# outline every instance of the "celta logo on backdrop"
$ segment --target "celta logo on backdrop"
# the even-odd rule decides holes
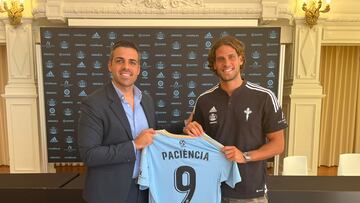
[[[172,78],[176,80],[180,79],[181,77],[181,73],[178,71],[176,71],[172,73]]]
[[[268,35],[268,38],[273,39],[277,39],[278,37],[278,33],[276,31],[272,30]]]
[[[178,41],[174,41],[172,44],[172,49],[176,50],[180,50],[181,49],[181,45]]]
[[[56,106],[56,100],[52,98],[50,99],[49,99],[47,103],[48,103],[48,106],[52,107]]]
[[[115,40],[117,38],[117,34],[116,33],[112,31],[113,32],[109,32],[108,35],[108,39],[111,40]]]
[[[51,39],[53,35],[52,32],[51,32],[47,30],[46,31],[45,30],[43,35],[45,39]]]
[[[70,78],[71,73],[68,71],[66,70],[62,72],[62,78],[66,79]]]
[[[196,82],[192,81],[189,81],[187,84],[188,88],[190,89],[194,89],[196,86]]]
[[[56,127],[52,126],[51,128],[50,126],[49,133],[53,135],[58,134],[58,131]]]
[[[165,63],[162,61],[158,61],[155,65],[156,68],[160,70],[164,69],[165,67]]]
[[[82,51],[80,51],[76,53],[76,57],[79,59],[84,59],[85,57],[85,53]]]
[[[68,49],[69,47],[69,43],[66,41],[61,41],[60,44],[60,48],[63,49]]]
[[[174,109],[172,112],[172,116],[175,117],[180,117],[181,113],[182,112],[178,109]]]
[[[191,60],[195,60],[197,58],[197,54],[193,51],[190,51],[188,54],[188,59]]]
[[[267,64],[267,68],[270,69],[274,69],[275,68],[275,64],[274,61],[270,60]]]
[[[73,144],[74,142],[74,138],[71,136],[67,136],[65,142],[68,144]]]
[[[156,34],[156,38],[159,40],[161,40],[165,39],[165,34],[163,32],[159,32]]]
[[[144,50],[141,54],[141,58],[144,60],[149,59],[149,52],[145,51]]]
[[[73,110],[69,108],[65,108],[63,112],[64,115],[67,116],[72,116],[73,114]]]
[[[54,64],[53,61],[49,60],[47,61],[45,66],[47,67],[45,68],[50,68],[48,69],[54,68]]]
[[[98,69],[102,68],[102,63],[97,60],[93,63],[93,67],[94,69]]]
[[[166,102],[164,100],[160,99],[159,101],[158,99],[157,106],[160,108],[164,108],[166,106]]]
[[[256,49],[251,55],[252,58],[255,59],[259,59],[261,56],[260,51],[259,53]]]

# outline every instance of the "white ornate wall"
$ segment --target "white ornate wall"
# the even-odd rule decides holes
[[[286,155],[307,155],[309,162],[309,174],[316,175],[319,140],[321,101],[323,97],[323,89],[319,81],[319,65],[320,49],[323,44],[360,44],[360,1],[354,0],[333,0],[330,14],[322,14],[318,25],[311,29],[303,23],[303,12],[300,8],[303,0],[132,0],[107,0],[103,1],[87,0],[25,0],[25,7],[23,24],[16,28],[9,25],[5,13],[0,14],[0,43],[7,44],[7,55],[9,75],[5,91],[10,163],[10,169],[12,173],[25,172],[44,172],[48,170],[46,162],[44,136],[44,122],[41,116],[42,108],[39,104],[37,77],[34,64],[39,60],[34,57],[34,44],[39,41],[39,26],[169,26],[173,25],[186,26],[239,26],[254,22],[260,26],[282,26],[281,42],[286,45],[286,58],[283,106],[289,120]]]

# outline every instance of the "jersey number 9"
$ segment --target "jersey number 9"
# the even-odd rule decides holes
[[[175,170],[175,187],[177,191],[181,192],[185,192],[187,193],[185,197],[182,201],[181,203],[187,203],[191,202],[191,200],[195,191],[196,183],[196,175],[195,171],[192,167],[188,166],[181,166]]]

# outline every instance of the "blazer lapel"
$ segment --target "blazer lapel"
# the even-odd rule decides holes
[[[119,120],[122,125],[125,129],[129,138],[129,139],[133,140],[133,137],[132,137],[130,125],[127,118],[126,114],[120,101],[113,86],[111,82],[106,86],[107,94],[108,95],[110,100],[111,100],[110,107],[111,109]]]
[[[153,111],[151,106],[150,106],[151,104],[149,100],[148,95],[144,94],[143,95],[141,103],[142,106],[150,128],[155,128],[155,124],[154,111]]]

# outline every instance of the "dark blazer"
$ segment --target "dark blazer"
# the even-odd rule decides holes
[[[84,163],[87,167],[85,185],[83,194],[86,201],[90,203],[125,203],[131,182],[135,160],[135,155],[130,126],[120,100],[111,82],[85,98],[82,102],[78,128],[78,142],[80,153]],[[144,110],[150,128],[155,128],[155,117],[153,101],[149,95],[143,93],[141,104]]]

